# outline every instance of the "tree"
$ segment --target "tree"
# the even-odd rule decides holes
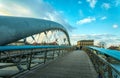
[[[105,42],[99,42],[98,45],[99,47],[104,48],[105,48],[106,44]]]
[[[107,49],[118,50],[119,47],[117,46],[111,46]]]

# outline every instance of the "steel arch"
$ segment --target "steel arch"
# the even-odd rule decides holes
[[[18,17],[4,16],[0,16],[0,35],[1,33],[0,38],[0,45],[5,45],[16,41],[29,36],[39,33],[50,30],[59,30],[63,32],[64,32],[67,37],[67,39],[69,43],[70,46],[70,41],[69,36],[66,29],[60,24],[59,24],[55,22],[41,19],[30,18],[22,17]]]

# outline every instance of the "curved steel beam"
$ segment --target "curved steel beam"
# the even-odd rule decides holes
[[[1,33],[0,38],[0,45],[5,45],[16,41],[32,35],[46,31],[51,30],[59,30],[63,31],[66,35],[68,39],[69,44],[70,46],[70,41],[69,36],[66,30],[62,25],[55,22],[46,20],[38,19],[31,18],[19,17],[14,17],[4,16],[0,16],[0,35]]]

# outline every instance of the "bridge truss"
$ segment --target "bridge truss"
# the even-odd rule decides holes
[[[50,21],[46,20],[30,18],[18,17],[14,17],[0,16],[0,34],[1,32],[0,41],[0,76],[3,77],[9,77],[27,70],[29,70],[41,64],[43,64],[50,60],[54,59],[59,56],[62,55],[63,55],[70,50],[70,41],[69,36],[65,28],[61,25],[55,22]]]

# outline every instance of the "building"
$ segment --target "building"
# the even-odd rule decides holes
[[[93,46],[94,44],[94,40],[79,40],[81,41],[77,41],[77,48],[81,48],[80,49],[84,46]]]

